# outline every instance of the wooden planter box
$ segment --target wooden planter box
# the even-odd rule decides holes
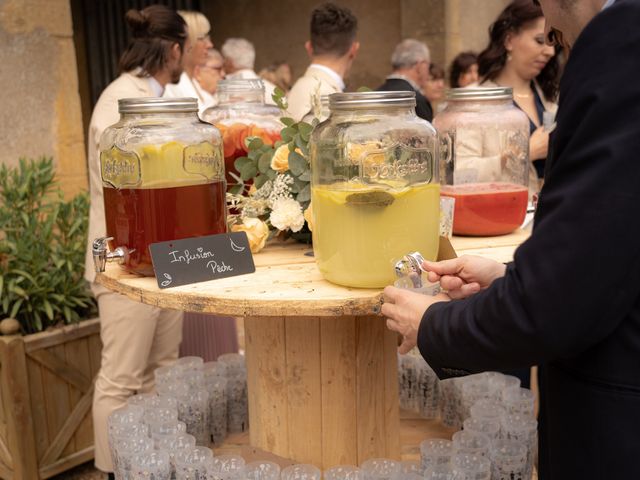
[[[101,348],[99,319],[93,319],[52,331],[24,336],[0,337],[0,477],[6,479],[45,479],[92,459],[94,455],[91,409],[94,379],[100,367]]]

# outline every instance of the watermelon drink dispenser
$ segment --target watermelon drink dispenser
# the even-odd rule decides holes
[[[447,107],[433,120],[440,137],[441,148],[446,154],[440,157],[441,195],[455,198],[453,233],[457,235],[484,236],[500,235],[512,232],[521,225],[525,217],[529,195],[528,188],[530,169],[529,154],[529,121],[526,115],[513,104],[512,88],[478,88],[451,89],[447,96]]]

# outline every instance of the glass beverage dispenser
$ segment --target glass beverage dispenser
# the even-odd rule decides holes
[[[415,94],[411,92],[366,92],[362,93],[337,93],[330,96],[330,117],[313,130],[310,140],[312,207],[314,217],[313,240],[314,254],[320,271],[327,280],[344,286],[370,288],[378,288],[394,283],[394,263],[408,252],[419,250],[427,259],[435,260],[438,251],[439,225],[438,145],[435,128],[415,115]]]
[[[154,272],[148,247],[152,243],[226,232],[226,190],[221,135],[215,127],[198,119],[197,100],[192,98],[134,98],[119,100],[120,121],[106,129],[100,140],[100,158],[105,210],[107,237],[94,240],[93,253],[97,271],[103,271],[105,262],[109,259],[118,260],[127,271],[146,276],[153,276]],[[113,251],[107,252],[107,241],[112,241]]]
[[[506,234],[518,228],[524,220],[528,201],[528,185],[530,168],[529,155],[529,120],[525,113],[513,104],[512,88],[479,88],[451,89],[447,95],[447,106],[434,120],[446,154],[440,167],[442,190],[442,195],[455,198],[453,233],[459,235],[485,236]]]
[[[279,120],[281,114],[277,107],[265,104],[264,96],[265,89],[261,79],[230,79],[219,81],[217,89],[219,104],[206,110],[202,115],[204,120],[214,125],[220,130],[223,139],[225,166],[227,174],[227,181],[230,186],[238,182],[229,175],[229,171],[239,176],[234,164],[236,159],[247,155],[248,148],[244,141],[248,137],[260,137],[265,144],[272,145],[280,138],[280,132],[283,127]]]

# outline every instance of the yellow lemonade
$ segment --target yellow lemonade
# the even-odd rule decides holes
[[[316,186],[312,190],[312,200],[314,220],[313,237],[314,254],[320,271],[328,281],[345,286],[365,288],[383,287],[394,283],[394,262],[409,252],[418,251],[427,259],[435,260],[438,252],[439,232],[439,200],[440,186],[436,184],[415,185],[397,190],[377,188],[364,185],[359,188],[342,184]]]

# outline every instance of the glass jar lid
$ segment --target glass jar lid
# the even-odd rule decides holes
[[[198,104],[197,99],[188,97],[180,98],[140,97],[142,98],[124,98],[118,100],[119,112],[122,113],[165,113],[188,112],[198,112]]]
[[[336,93],[329,95],[329,104],[330,110],[342,110],[365,109],[387,107],[416,107],[415,92],[403,91],[383,91],[385,92],[374,91],[370,92]]]
[[[513,100],[513,89],[510,87],[465,87],[463,88],[457,88],[449,89],[446,94],[447,100]]]
[[[218,93],[236,93],[256,91],[265,91],[264,82],[260,79],[224,79],[219,81],[217,85]]]

